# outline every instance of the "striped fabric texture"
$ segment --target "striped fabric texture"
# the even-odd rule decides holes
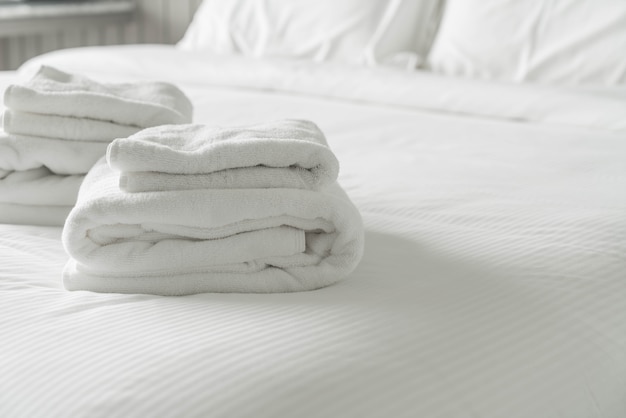
[[[227,125],[285,118],[308,118],[320,125],[341,164],[340,182],[363,215],[366,231],[365,256],[355,272],[345,281],[318,291],[268,295],[211,293],[181,297],[65,292],[60,274],[67,258],[61,245],[59,228],[0,225],[0,416],[13,418],[96,417],[263,417],[612,418],[626,417],[626,145],[623,134],[589,128],[471,116],[386,105],[185,82],[185,74],[171,76],[194,100],[196,119]]]

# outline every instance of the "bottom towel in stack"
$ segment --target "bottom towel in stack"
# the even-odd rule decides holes
[[[76,201],[81,182],[91,167],[106,151],[108,143],[98,142],[70,141],[47,138],[41,138],[8,134],[0,131],[0,222],[17,224],[62,225]]]
[[[108,149],[108,163],[103,159],[90,171],[81,188],[76,206],[66,221],[63,236],[64,245],[71,258],[64,271],[64,286],[70,290],[168,295],[182,295],[207,292],[285,292],[311,290],[329,285],[347,276],[358,265],[363,249],[363,228],[359,212],[336,181],[338,165],[323,136],[314,124],[304,121],[284,121],[238,129],[215,130],[197,125],[182,125],[147,129],[129,138],[116,140]],[[215,184],[217,178],[229,178],[233,172],[271,170],[264,187],[245,188],[230,181],[218,182],[220,188],[168,188],[169,180],[161,184],[157,191],[128,192],[119,187],[122,177],[131,173],[133,164],[139,173],[162,170],[156,176],[185,176],[178,171],[185,171],[203,184]],[[276,170],[301,176],[300,188],[285,187]],[[248,184],[251,177],[243,174],[231,178]],[[185,184],[181,177],[175,184]]]

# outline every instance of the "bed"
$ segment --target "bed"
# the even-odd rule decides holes
[[[164,79],[178,85],[194,102],[194,120],[224,126],[287,118],[312,119],[322,128],[341,164],[340,182],[361,213],[365,229],[365,253],[359,265],[344,281],[315,291],[271,294],[205,293],[181,297],[66,291],[59,276],[67,259],[61,241],[62,227],[0,224],[0,417],[401,417],[620,418],[626,416],[626,101],[624,85],[558,84],[445,74],[440,72],[291,59],[216,53],[163,45],[131,45],[72,49],[47,54],[28,62],[18,73],[0,74],[3,88],[42,63],[108,81]]]

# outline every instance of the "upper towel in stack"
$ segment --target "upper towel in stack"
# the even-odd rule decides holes
[[[4,95],[5,111],[3,117],[3,130],[0,134],[0,222],[51,225],[62,225],[76,199],[79,187],[87,171],[105,154],[108,143],[119,137],[126,137],[144,128],[164,124],[191,122],[192,104],[176,86],[161,82],[119,83],[100,83],[81,76],[69,74],[43,65],[33,78],[23,84],[9,86]]]
[[[122,190],[131,192],[210,188],[302,188],[316,190],[335,181],[339,171],[339,163],[327,144],[324,135],[314,123],[301,120],[286,120],[243,127],[221,128],[198,125],[165,126],[148,129],[130,137],[117,139],[109,146],[107,157],[110,166],[120,172],[120,186]]]
[[[354,269],[361,257],[363,246],[363,229],[359,213],[337,182],[338,163],[318,128],[311,122],[290,120],[232,129],[217,129],[196,125],[166,126],[145,130],[127,139],[118,139],[110,145],[107,155],[109,163],[102,160],[91,170],[81,188],[77,204],[66,221],[63,237],[65,247],[71,257],[64,272],[64,284],[67,289],[108,292],[180,295],[207,292],[284,292],[316,289],[338,281]],[[119,181],[125,174],[127,179],[138,173],[142,176],[130,192],[122,190]],[[195,178],[194,188],[183,188],[185,175]],[[152,171],[155,179],[144,183]],[[257,181],[252,178],[257,174],[265,179]]]

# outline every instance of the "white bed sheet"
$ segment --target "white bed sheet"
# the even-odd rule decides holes
[[[308,68],[283,63],[229,62],[206,56],[204,60],[166,47],[145,46],[78,50],[49,55],[44,60],[61,68],[112,79],[164,78],[178,84],[194,101],[197,123],[236,124],[291,117],[313,119],[325,132],[341,163],[340,182],[362,212],[366,228],[365,257],[348,280],[318,291],[290,294],[205,294],[183,297],[166,297],[68,292],[62,288],[60,272],[66,260],[59,238],[61,229],[0,225],[0,416],[15,417],[368,417],[623,418],[626,414],[626,148],[619,94],[579,93],[452,80],[378,70],[357,70],[351,78],[343,67],[319,66]],[[576,118],[590,103],[597,107],[595,116]],[[423,90],[433,97],[413,98],[406,96]],[[538,101],[532,93],[541,93],[548,103]],[[540,112],[533,103],[546,106]]]

